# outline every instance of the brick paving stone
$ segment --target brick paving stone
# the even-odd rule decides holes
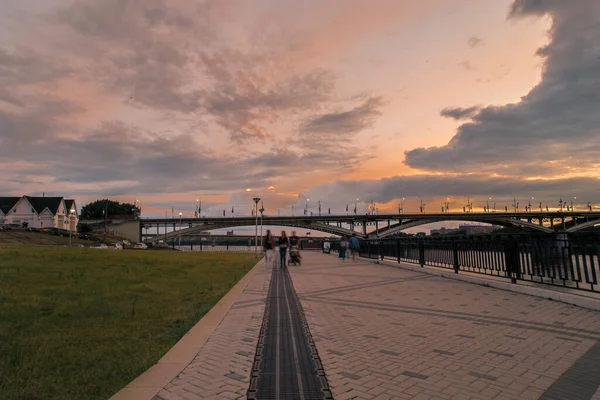
[[[337,257],[305,251],[303,266],[290,268],[292,279],[306,315],[312,335],[320,338],[317,348],[335,398],[386,398],[475,399],[537,399],[600,339],[600,313],[553,301],[425,274],[419,271],[365,261],[340,263]],[[402,374],[407,372],[428,377],[424,379]],[[594,400],[600,400],[600,393],[596,393]],[[368,384],[376,379],[379,385]]]
[[[168,400],[193,400],[209,398],[218,398],[231,399],[246,398],[245,394],[248,388],[250,375],[255,353],[265,305],[271,270],[265,267],[256,273],[236,302],[190,364],[174,379],[159,392],[158,396]]]

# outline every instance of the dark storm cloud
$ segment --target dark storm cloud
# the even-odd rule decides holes
[[[440,113],[441,116],[446,117],[452,118],[457,120],[466,119],[470,119],[477,114],[481,107],[479,106],[474,106],[467,108],[459,108],[461,107],[453,108],[447,108],[443,109]]]
[[[371,97],[362,104],[350,110],[336,113],[331,113],[318,116],[303,124],[300,130],[304,133],[320,133],[341,134],[356,133],[372,126],[376,118],[382,114],[381,109],[383,103],[381,97]]]
[[[541,82],[517,103],[499,107],[493,106],[483,108],[473,116],[473,120],[459,127],[456,134],[447,145],[439,147],[419,148],[406,152],[406,163],[412,167],[427,170],[454,171],[480,171],[531,175],[529,169],[536,166],[547,174],[588,172],[598,171],[600,152],[600,68],[600,2],[593,0],[581,0],[575,5],[570,2],[535,0],[521,0],[513,2],[510,12],[510,18],[550,14],[553,19],[550,43],[537,53],[546,60]]]

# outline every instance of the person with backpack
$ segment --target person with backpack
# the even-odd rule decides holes
[[[349,241],[348,245],[351,252],[353,262],[355,262],[360,250],[360,242],[358,238],[356,237],[356,233],[353,233],[352,236]]]

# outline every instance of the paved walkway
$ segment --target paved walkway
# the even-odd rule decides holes
[[[600,384],[600,313],[548,300],[434,276],[423,273],[365,261],[340,263],[335,257],[318,254],[305,254],[306,261],[301,268],[291,269],[293,282],[303,307],[332,391],[336,399],[499,399],[537,399],[541,397],[560,399],[590,399]]]
[[[600,313],[548,300],[434,276],[421,272],[365,261],[341,263],[336,256],[304,251],[302,267],[289,267],[294,287],[298,295],[332,392],[335,399],[537,399],[600,400]],[[271,272],[265,267],[253,279],[191,364],[156,396],[156,400],[216,398],[246,398]]]

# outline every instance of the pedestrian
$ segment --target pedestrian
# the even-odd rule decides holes
[[[289,241],[287,235],[285,231],[281,231],[281,237],[279,238],[278,243],[280,254],[280,263],[282,269],[286,266],[286,261],[287,249],[289,246]]]
[[[360,244],[359,239],[356,237],[356,233],[353,233],[351,238],[350,239],[348,244],[351,251],[352,259],[354,263],[359,252],[360,246]]]
[[[339,252],[339,258],[343,259],[342,260],[342,262],[345,262],[347,248],[348,246],[348,242],[346,236],[342,236],[341,238]]]
[[[265,262],[267,267],[272,267],[273,265],[273,250],[275,246],[275,242],[271,232],[270,230],[267,230],[263,242],[263,249],[265,253]]]
[[[302,258],[299,252],[299,248],[300,240],[296,233],[296,231],[292,231],[291,235],[289,238],[290,252],[294,246],[296,249],[298,256],[299,259],[303,259]]]

